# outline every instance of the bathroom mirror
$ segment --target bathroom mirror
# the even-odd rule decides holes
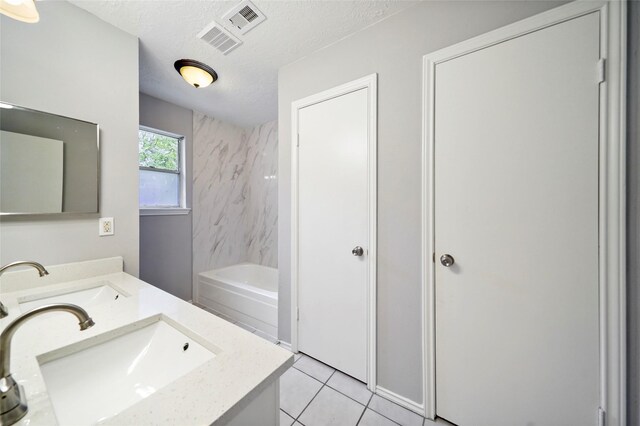
[[[0,215],[24,215],[78,213],[98,213],[99,191],[99,128],[97,124],[26,108],[0,101]]]

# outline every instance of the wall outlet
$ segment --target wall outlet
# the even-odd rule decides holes
[[[99,236],[107,236],[114,235],[114,218],[110,217],[106,217],[108,218],[100,218],[99,221]]]

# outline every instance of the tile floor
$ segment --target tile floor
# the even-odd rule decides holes
[[[365,384],[310,357],[303,354],[296,354],[294,365],[280,377],[280,426],[434,426],[444,426],[450,424],[439,419],[434,422],[396,404],[373,394],[367,389]],[[235,322],[230,318],[200,306],[200,307],[273,343],[278,344],[273,338],[243,324]]]
[[[378,396],[369,391],[364,384],[304,354],[297,354],[295,358],[295,364],[280,378],[280,426],[398,426],[418,426],[445,425],[445,422],[428,420],[417,414]]]

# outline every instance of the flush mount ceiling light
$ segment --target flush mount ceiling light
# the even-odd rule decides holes
[[[210,67],[198,61],[187,59],[182,59],[174,62],[174,67],[187,83],[197,88],[202,88],[207,86],[219,79],[217,73]]]
[[[28,23],[35,23],[39,21],[39,14],[35,5],[34,0],[0,0],[0,13],[20,21]]]

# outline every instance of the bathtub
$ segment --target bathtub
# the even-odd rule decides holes
[[[252,327],[263,332],[275,339],[277,338],[278,281],[278,273],[277,269],[249,263],[244,263],[200,273],[198,277],[198,303],[203,306],[215,312],[223,314],[238,322]]]

